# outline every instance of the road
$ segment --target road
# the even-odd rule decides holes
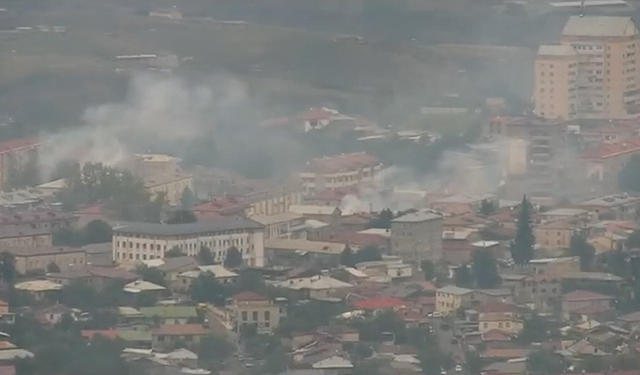
[[[441,350],[446,353],[450,353],[456,364],[464,364],[464,352],[457,341],[453,344],[454,334],[452,321],[450,322],[448,318],[429,318],[430,322],[429,322],[434,329],[434,333],[438,339],[438,343]],[[443,329],[442,327],[445,322],[450,327],[447,329]],[[455,372],[451,369],[448,373],[452,374]]]

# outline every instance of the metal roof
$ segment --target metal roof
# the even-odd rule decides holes
[[[241,217],[224,217],[218,219],[182,224],[167,224],[138,222],[120,223],[115,225],[113,229],[115,233],[142,234],[148,235],[163,236],[193,235],[211,232],[219,232],[232,230],[253,229],[263,229],[264,225],[249,219]]]
[[[631,17],[597,16],[571,16],[564,28],[562,34],[564,36],[578,36],[601,37],[630,36],[637,35],[638,31]]]

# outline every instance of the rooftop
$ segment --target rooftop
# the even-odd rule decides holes
[[[549,56],[560,57],[577,56],[575,50],[571,47],[567,45],[541,45],[538,50],[538,56]]]
[[[388,309],[406,306],[406,302],[400,298],[392,297],[375,297],[368,299],[360,300],[353,303],[353,308],[360,310],[373,310]]]
[[[167,224],[138,222],[116,224],[113,229],[115,233],[132,234],[139,234],[159,236],[166,236],[195,235],[205,233],[247,229],[252,230],[263,229],[263,225],[252,220],[240,217],[222,217],[222,218],[192,223],[180,224]]]
[[[498,302],[489,302],[484,304],[483,304],[476,307],[475,310],[480,313],[509,313],[514,312],[518,309],[515,305],[506,303]]]
[[[586,200],[581,202],[577,204],[578,206],[597,207],[613,207],[620,206],[628,204],[634,204],[639,201],[640,201],[640,197],[625,195],[627,194],[616,194],[610,195],[597,197]]]
[[[637,35],[638,32],[631,17],[594,16],[571,16],[564,28],[562,32],[562,36],[595,37],[609,37],[632,36]]]
[[[496,196],[489,194],[485,194],[483,195],[454,195],[435,200],[433,203],[454,203],[473,204],[478,203],[486,199],[492,199]]]
[[[640,139],[635,138],[633,139],[626,139],[618,142],[612,143],[603,143],[598,149],[589,151],[583,154],[582,156],[587,159],[605,159],[618,156],[636,152],[640,151]]]
[[[162,306],[146,307],[141,307],[140,311],[145,317],[150,318],[156,317],[165,318],[197,318],[198,315],[195,306],[187,306],[167,305]]]
[[[207,272],[212,274],[217,278],[227,278],[236,277],[239,275],[238,274],[225,268],[224,266],[220,265],[209,265],[207,266],[200,266],[198,267],[199,271],[203,272]]]
[[[341,254],[346,246],[341,243],[311,241],[300,239],[271,239],[266,241],[265,242],[265,249],[288,251],[309,252],[315,253],[336,254]]]
[[[159,291],[167,289],[162,286],[149,282],[142,280],[137,280],[126,285],[125,284],[124,290],[125,292],[134,293],[138,293],[152,291]]]
[[[3,251],[9,252],[17,257],[23,257],[42,256],[55,254],[68,253],[85,253],[85,250],[82,248],[74,248],[66,246],[58,246],[56,247],[37,247],[33,248],[15,247],[3,248]]]
[[[614,299],[614,297],[590,291],[584,290],[575,290],[564,295],[563,299],[567,301],[577,302],[578,301],[604,300],[610,300]]]
[[[289,212],[294,214],[303,215],[332,215],[336,212],[340,212],[338,208],[330,206],[312,205],[290,205],[289,208]]]
[[[193,177],[192,175],[183,173],[174,173],[172,174],[160,174],[149,176],[145,176],[143,180],[144,180],[144,184],[145,188],[151,188],[164,185],[178,181],[181,181],[187,179],[192,179]]]
[[[294,212],[284,212],[278,214],[266,216],[267,215],[256,216],[252,216],[251,219],[261,224],[266,226],[275,224],[284,223],[296,220],[300,220],[304,217],[302,215]]]
[[[392,220],[392,222],[399,223],[415,223],[433,220],[438,220],[443,218],[442,216],[435,213],[424,211],[417,211],[419,212],[414,212],[403,215]]]
[[[307,278],[292,279],[277,283],[275,286],[297,290],[301,290],[306,289],[313,290],[336,289],[353,287],[353,285],[327,276],[320,275]]]
[[[153,329],[152,334],[157,335],[182,336],[203,335],[209,334],[208,330],[200,324],[165,324]]]
[[[15,289],[30,292],[40,292],[60,290],[62,289],[62,285],[57,283],[46,280],[34,280],[30,281],[27,281],[19,283],[15,285]]]
[[[270,300],[268,298],[254,292],[249,291],[245,291],[237,294],[232,297],[233,300],[237,302],[241,302],[262,301],[266,301]]]
[[[40,145],[40,141],[38,139],[28,138],[23,139],[16,139],[10,140],[0,143],[0,153],[15,151],[26,148],[36,147]]]
[[[589,213],[589,211],[587,210],[576,208],[558,208],[543,212],[542,211],[541,215],[548,216],[577,216],[584,215]]]
[[[441,293],[457,295],[464,295],[473,292],[473,290],[465,288],[463,288],[451,285],[448,285],[441,288],[437,289],[437,293]]]
[[[562,279],[567,280],[585,280],[602,281],[621,282],[625,280],[615,275],[610,273],[598,272],[568,272],[561,275]]]
[[[380,161],[374,156],[363,153],[351,153],[349,154],[336,155],[315,159],[308,163],[306,170],[307,172],[322,173],[334,173],[357,170],[363,168],[376,166],[380,164]]]

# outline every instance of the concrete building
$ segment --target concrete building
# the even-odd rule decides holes
[[[534,113],[542,118],[567,120],[577,117],[577,88],[578,56],[571,46],[563,45],[543,45],[539,47],[534,66],[534,91],[533,95],[534,105]]]
[[[461,307],[467,307],[471,305],[474,295],[474,291],[470,289],[462,288],[455,286],[446,286],[436,291],[436,311],[445,314],[454,313]]]
[[[233,296],[230,300],[226,307],[231,311],[232,324],[239,330],[249,326],[254,326],[259,334],[272,334],[278,327],[280,322],[281,310],[281,306],[268,298],[253,292],[243,292]]]
[[[493,330],[497,330],[505,333],[514,334],[519,334],[523,329],[523,322],[518,313],[516,305],[498,302],[492,302],[480,305],[475,308],[478,313],[478,332],[483,333],[488,332]]]
[[[10,248],[26,248],[45,247],[52,246],[52,233],[51,229],[32,228],[31,226],[25,225],[13,225],[9,226],[0,226],[0,246]]]
[[[640,137],[633,139],[627,139],[613,143],[606,143],[597,148],[584,153],[582,156],[586,168],[584,177],[594,184],[599,183],[604,191],[612,193],[618,191],[618,177],[620,172],[626,163],[635,155],[640,154]]]
[[[143,176],[145,189],[154,197],[159,193],[164,193],[166,196],[167,202],[172,205],[180,205],[183,191],[188,188],[192,190],[194,189],[192,176],[188,174],[174,172],[171,174],[160,174]]]
[[[40,147],[40,142],[36,139],[16,139],[0,143],[0,190],[6,190],[10,189],[10,184],[11,178],[16,176],[30,161],[37,161],[37,159]]]
[[[3,247],[3,251],[7,251],[14,255],[15,259],[15,265],[16,271],[23,275],[30,271],[42,270],[46,270],[48,265],[52,263],[56,264],[61,268],[67,268],[75,266],[84,266],[86,263],[86,252],[83,248],[60,247],[47,247],[19,248]]]
[[[265,240],[281,238],[296,239],[307,239],[307,227],[304,216],[296,213],[288,212],[267,216],[253,216],[252,220],[256,221],[265,226]]]
[[[17,226],[27,226],[33,229],[50,230],[56,230],[72,226],[78,220],[73,214],[57,211],[25,211],[12,214],[0,214],[0,227]]]
[[[376,157],[363,153],[351,153],[315,159],[309,162],[305,170],[300,175],[305,193],[311,195],[324,190],[331,190],[356,186],[360,184],[373,182],[376,175],[381,169],[382,165]]]
[[[640,88],[640,61],[637,54],[639,49],[638,30],[631,17],[587,16],[571,16],[562,31],[561,44],[572,48],[578,55],[578,94],[577,108],[578,116],[582,118],[622,118],[635,115],[639,112]]]
[[[636,196],[632,196],[625,194],[612,194],[593,198],[577,203],[576,206],[596,213],[599,220],[636,220],[637,211],[636,210],[640,201],[640,197]]]
[[[165,175],[170,175],[181,172],[178,163],[181,162],[179,158],[167,155],[159,154],[135,154],[128,163],[131,170],[136,173],[142,176]]]
[[[223,262],[226,256],[226,251],[231,247],[236,247],[242,254],[244,263],[249,266],[260,267],[264,265],[264,226],[249,219],[238,217],[225,217],[218,219],[185,224],[163,224],[138,222],[134,223],[124,223],[113,227],[113,256],[115,261],[119,263],[133,263],[137,261],[164,258],[164,254],[176,246],[188,256],[196,256],[203,245],[208,247],[214,256],[216,262]]]
[[[419,263],[424,260],[439,261],[442,257],[442,237],[443,217],[437,214],[426,211],[420,211],[406,214],[392,220],[390,236],[392,254],[397,255],[406,260]]]

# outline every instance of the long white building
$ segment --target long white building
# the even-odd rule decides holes
[[[238,217],[225,217],[219,219],[183,224],[167,224],[138,222],[132,223],[125,223],[114,226],[113,231],[113,258],[116,263],[134,263],[138,261],[163,258],[166,252],[177,246],[187,256],[196,256],[203,246],[210,249],[216,262],[223,262],[230,247],[236,247],[242,254],[244,264],[256,267],[264,267],[264,225],[249,219]]]

